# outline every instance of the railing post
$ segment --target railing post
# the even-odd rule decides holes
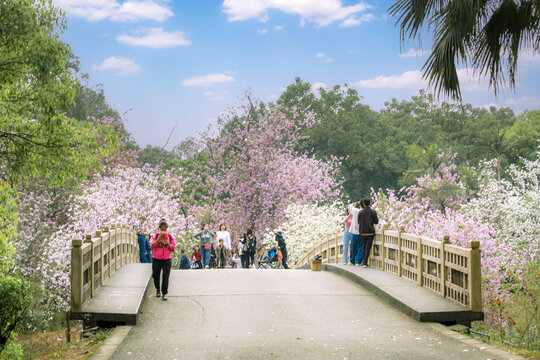
[[[381,231],[381,258],[382,256],[381,264],[381,268],[384,272],[385,268],[385,262],[387,251],[386,253],[385,240],[385,231],[389,228],[388,224],[384,224]]]
[[[108,247],[105,252],[105,249],[104,252],[107,254],[107,261],[108,259],[107,266],[107,271],[106,278],[110,278],[111,258],[111,243],[110,232],[107,237],[108,239]],[[106,225],[103,229],[102,234],[102,240],[105,235],[106,232],[107,234],[109,229]]]
[[[469,241],[469,247],[471,248],[469,262],[469,295],[470,307],[472,311],[478,312],[482,311],[481,286],[481,257],[480,242],[477,240]]]
[[[124,242],[122,229],[120,224],[116,224],[115,229],[116,227],[117,236],[117,240],[119,237],[120,247],[120,266],[121,268],[124,264]]]
[[[120,267],[120,263],[121,259],[120,260],[121,255],[120,254],[120,250],[118,244],[117,228],[113,225],[112,226],[112,230],[114,230],[114,239],[115,265],[115,272]]]
[[[423,273],[423,258],[422,240],[421,236],[417,236],[417,255],[416,259],[417,259],[416,265],[417,269],[417,284],[422,287],[423,281],[422,283],[423,277],[422,279]]]
[[[104,253],[103,244],[103,238],[101,235],[101,231],[97,230],[95,235],[100,241],[100,259],[99,263],[100,271],[100,286],[103,286],[104,281],[103,276],[103,269],[104,265],[103,258]]]
[[[441,247],[441,287],[440,292],[443,297],[447,296],[446,295],[446,280],[447,276],[446,271],[446,264],[445,266],[446,258],[446,251],[445,246],[446,244],[450,244],[449,237],[448,235],[445,235],[442,242]]]
[[[92,298],[94,295],[95,288],[94,287],[94,247],[92,241],[92,236],[90,235],[86,235],[85,237],[85,241],[86,243],[90,243],[90,260],[89,275],[90,287],[91,291],[90,292]]]
[[[404,226],[400,226],[398,232],[398,276],[401,277],[402,275],[402,242],[401,235],[403,231],[404,233]]]
[[[335,234],[335,263],[338,264],[339,262],[339,254],[340,250],[339,243],[339,232]]]
[[[82,312],[83,285],[83,263],[82,248],[83,240],[79,239],[72,240],[71,259],[71,312]]]
[[[126,226],[126,230],[128,234],[128,238],[130,239],[131,255],[131,262],[133,263],[137,262],[136,259],[136,253],[135,255],[136,248],[135,239],[133,234],[133,230]]]

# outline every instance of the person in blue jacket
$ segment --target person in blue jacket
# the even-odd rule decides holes
[[[191,265],[189,260],[186,254],[184,249],[181,249],[180,253],[181,253],[180,269],[183,270],[191,269]]]

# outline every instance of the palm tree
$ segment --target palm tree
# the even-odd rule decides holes
[[[412,39],[420,40],[420,30],[426,23],[429,30],[433,28],[434,42],[431,54],[422,69],[423,75],[438,94],[444,93],[455,99],[461,98],[457,67],[459,63],[470,66],[482,76],[489,76],[490,84],[497,95],[500,85],[508,85],[514,89],[518,55],[523,51],[540,52],[540,0],[532,0],[398,0],[389,10],[391,15],[399,18],[401,40]]]

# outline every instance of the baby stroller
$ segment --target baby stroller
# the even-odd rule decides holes
[[[270,269],[271,267],[271,263],[274,261],[273,258],[276,258],[276,253],[275,249],[270,249],[269,251],[265,251],[264,254],[259,255],[258,262],[258,268],[261,269]]]
[[[278,258],[278,252],[277,248],[273,247],[274,248],[269,249],[267,253],[268,253],[268,261],[267,263],[268,267],[276,267],[277,264],[277,267],[279,263]]]

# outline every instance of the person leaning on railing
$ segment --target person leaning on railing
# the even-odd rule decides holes
[[[166,296],[168,292],[169,277],[171,269],[171,264],[172,252],[174,252],[176,247],[176,243],[172,235],[167,231],[168,225],[166,221],[162,219],[159,224],[160,231],[155,234],[151,242],[151,247],[153,250],[153,261],[152,266],[154,283],[156,290],[156,297],[162,296],[163,301],[167,300]],[[160,273],[163,272],[161,284],[161,289],[160,286]]]

